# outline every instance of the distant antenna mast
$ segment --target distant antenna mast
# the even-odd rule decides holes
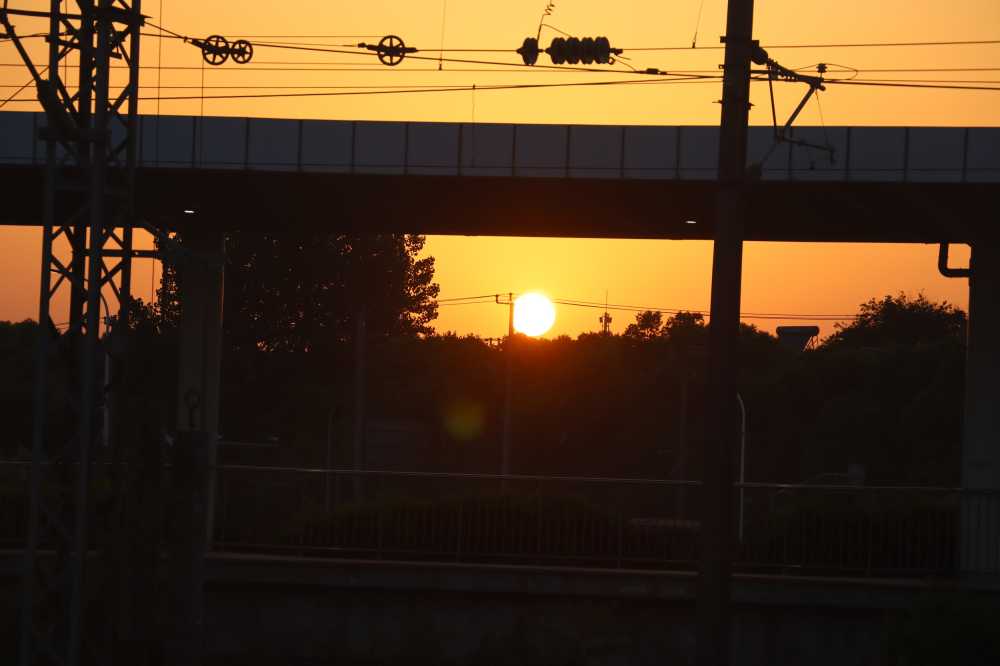
[[[605,307],[603,315],[599,319],[602,325],[602,334],[606,336],[610,335],[610,326],[612,319],[608,311],[608,293],[606,289]]]

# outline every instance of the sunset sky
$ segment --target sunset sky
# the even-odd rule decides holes
[[[617,303],[668,308],[708,309],[712,244],[703,242],[430,237],[426,251],[435,257],[442,298],[536,289],[555,297]],[[859,78],[1000,81],[1000,71],[932,72],[872,72],[887,69],[1000,67],[1000,45],[875,48],[773,48],[782,45],[999,39],[1000,3],[996,0],[842,0],[835,2],[757,0],[755,34],[786,67],[803,67],[822,61],[860,70]],[[145,101],[142,113],[366,120],[674,125],[719,123],[719,82],[670,85],[425,94],[258,99]],[[545,0],[510,0],[499,4],[470,0],[420,0],[354,3],[327,0],[302,2],[147,0],[142,7],[152,22],[184,35],[281,36],[260,38],[341,46],[397,33],[410,45],[425,49],[513,49],[536,31]],[[189,44],[153,38],[143,38],[143,97],[212,94],[311,91],[317,86],[398,86],[545,83],[622,78],[622,67],[608,67],[609,74],[504,68],[498,72],[484,65],[408,60],[396,68],[383,67],[373,57],[258,48],[250,66],[203,67],[200,53]],[[759,244],[746,248],[742,310],[749,312],[820,314],[852,313],[867,298],[906,290],[966,306],[966,283],[937,275],[935,246]],[[630,52],[630,48],[690,46],[697,25],[699,47],[716,47],[723,31],[725,0],[626,1],[558,0],[548,23],[577,36],[607,35],[637,68],[716,71],[723,52],[709,48]],[[801,115],[801,125],[1000,126],[1000,92],[832,87],[813,103]],[[37,317],[39,229],[0,229],[0,320]],[[437,329],[497,336],[506,332],[506,309],[490,304],[441,308]],[[29,78],[10,43],[0,43],[0,100]],[[562,308],[550,336],[599,329],[598,311]],[[754,85],[751,123],[770,124],[766,84]],[[137,261],[135,293],[149,297],[152,262]],[[803,91],[798,87],[779,87],[778,106],[787,116]],[[515,53],[448,53],[449,57],[517,62]],[[621,332],[633,315],[613,312],[613,329]],[[41,21],[18,21],[21,33],[45,29]],[[10,2],[13,7],[45,9],[48,2]],[[33,105],[14,101],[3,109],[33,110]],[[771,330],[780,321],[762,320],[756,324]],[[968,253],[959,251],[952,263],[965,262]],[[544,30],[543,45],[555,34]]]

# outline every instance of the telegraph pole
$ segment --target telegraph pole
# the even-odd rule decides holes
[[[697,665],[702,666],[726,666],[730,665],[731,617],[731,567],[734,550],[733,525],[733,463],[740,429],[737,408],[736,373],[745,210],[744,189],[746,177],[750,65],[755,46],[752,40],[753,0],[729,0],[726,32],[719,163],[712,280],[708,388],[709,408],[704,453],[701,535],[701,558],[697,606]]]
[[[508,293],[508,331],[504,349],[505,363],[505,384],[501,460],[501,474],[506,477],[510,472],[511,424],[512,383],[513,361],[514,327],[514,302],[513,293]],[[506,478],[501,484],[506,488]]]

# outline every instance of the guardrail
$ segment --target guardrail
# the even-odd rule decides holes
[[[229,466],[218,469],[215,548],[348,558],[415,559],[633,568],[696,568],[699,557],[699,483],[686,481],[536,476],[512,476]],[[743,515],[743,539],[738,545],[736,566],[741,570],[787,574],[871,576],[951,576],[960,570],[1000,575],[1000,493],[929,487],[803,485],[747,483],[734,496],[735,515]]]
[[[678,480],[376,471],[228,465],[217,467],[213,546],[215,550],[325,557],[642,569],[695,569],[699,558],[699,483]],[[1000,492],[926,487],[743,483],[734,495],[734,515],[743,517],[742,539],[738,541],[735,566],[739,571],[795,575],[898,577],[949,577],[962,574],[1000,575]],[[25,534],[27,462],[0,464],[0,547],[20,547]]]

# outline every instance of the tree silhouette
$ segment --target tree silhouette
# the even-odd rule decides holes
[[[652,311],[648,310],[637,313],[635,317],[635,323],[629,324],[623,334],[627,337],[634,338],[640,340],[651,340],[662,336],[664,332],[663,328],[662,313],[658,311]]]
[[[892,345],[911,345],[923,343],[963,342],[967,323],[966,313],[947,302],[933,303],[922,294],[914,298],[901,293],[896,296],[887,295],[880,300],[872,299],[860,305],[858,319],[846,325],[836,324],[837,331],[821,344],[826,348],[859,348],[882,347]]]
[[[433,331],[430,322],[436,317],[438,286],[434,281],[434,257],[418,258],[426,240],[423,236],[395,234],[369,235],[271,233],[267,234],[241,233],[227,237],[224,318],[226,341],[233,350],[306,351],[351,339],[359,313],[363,311],[370,338],[425,335]],[[165,269],[159,297],[158,313],[167,321],[175,321],[179,314],[176,272]]]
[[[671,341],[682,347],[687,348],[699,344],[704,344],[707,328],[702,314],[682,311],[669,318],[663,326],[663,333],[668,336]]]

